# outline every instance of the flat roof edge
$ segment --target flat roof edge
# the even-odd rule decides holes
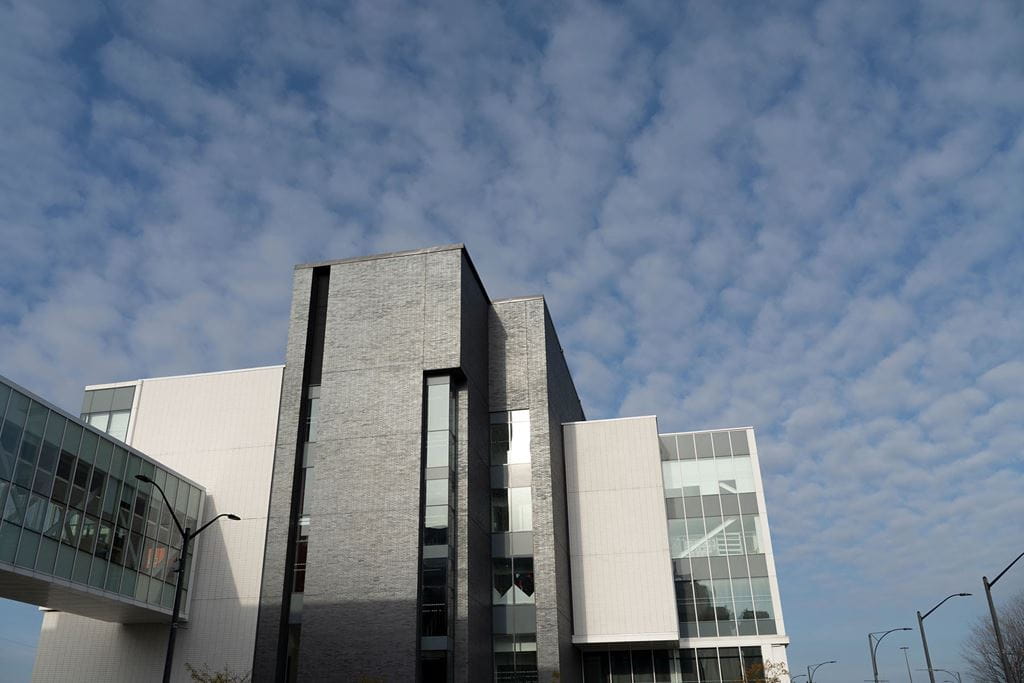
[[[295,270],[334,265],[384,259],[455,250],[465,250],[465,243],[455,243],[451,244],[393,252],[386,252],[377,254],[339,259],[334,259],[316,262],[305,263],[294,266]]]
[[[566,422],[560,423],[564,426],[580,424],[597,423],[616,421],[634,420],[641,419],[653,419],[657,420],[657,416],[652,414],[653,415],[632,416],[612,418],[607,418],[588,420]]]
[[[286,364],[274,364],[276,365],[259,366],[248,368],[241,368],[235,369],[204,372],[165,376],[147,377],[107,383],[86,385],[84,388],[86,391],[135,385],[141,381],[145,382],[217,375],[276,369],[283,369]]]
[[[686,434],[694,434],[707,432],[724,431],[730,431],[750,429],[756,429],[750,425],[742,426],[720,427],[692,430],[667,432],[658,433],[663,436]]]

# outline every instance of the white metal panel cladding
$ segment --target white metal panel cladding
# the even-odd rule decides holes
[[[151,450],[155,459],[207,487],[207,503],[201,519],[207,520],[222,512],[237,513],[243,520],[214,524],[197,539],[190,622],[178,635],[175,681],[187,681],[184,662],[241,672],[251,669],[267,519],[267,512],[283,367],[272,367],[138,381],[129,435],[132,447]],[[45,614],[32,681],[104,680],[114,682],[158,679],[166,646],[166,629],[108,624],[66,613],[54,612]],[[90,656],[97,651],[105,653],[104,657]]]
[[[566,465],[572,583],[573,588],[574,642],[580,644],[678,641],[679,635],[668,539],[656,420],[653,416],[628,419],[563,424]]]

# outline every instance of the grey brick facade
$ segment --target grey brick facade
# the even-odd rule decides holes
[[[320,396],[319,436],[314,453],[314,478],[298,669],[298,680],[413,681],[417,679],[417,658],[424,372],[451,371],[456,378],[458,414],[454,541],[456,590],[450,666],[455,681],[474,682],[492,680],[491,610],[489,412],[527,408],[531,411],[539,680],[578,681],[577,655],[572,645],[564,480],[560,436],[560,421],[582,419],[582,412],[542,298],[491,303],[463,247],[455,246],[298,267],[296,272],[267,537],[254,669],[257,682],[281,679],[283,662],[289,529],[293,524],[300,407],[314,266],[331,269]]]

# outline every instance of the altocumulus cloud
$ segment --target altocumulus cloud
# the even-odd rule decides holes
[[[546,293],[591,418],[656,412],[665,430],[748,424],[758,427],[794,662],[838,658],[849,681],[866,673],[863,633],[902,624],[949,592],[972,589],[1024,545],[1024,392],[1022,284],[1024,280],[1024,16],[1017,2],[564,3],[240,2],[164,1],[143,3],[15,2],[0,8],[0,370],[72,409],[85,382],[280,362],[292,263],[465,240],[494,296]],[[952,652],[978,603],[946,607],[932,628],[939,651]],[[1003,591],[1024,588],[1020,571]]]

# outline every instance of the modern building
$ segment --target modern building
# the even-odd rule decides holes
[[[295,271],[287,348],[284,366],[89,386],[79,422],[117,437],[113,447],[159,465],[206,496],[199,521],[230,511],[243,519],[211,526],[195,547],[187,619],[176,653],[176,680],[189,680],[184,664],[252,673],[254,681],[550,681],[709,682],[759,680],[754,674],[765,662],[785,663],[785,633],[752,428],[660,435],[655,417],[587,421],[543,297],[490,300],[463,246],[453,246],[298,266]],[[148,587],[136,609],[157,608],[153,619],[124,619],[47,601],[44,594],[28,599],[47,608],[33,680],[145,681],[159,678],[167,629],[165,568],[153,602]],[[96,600],[124,600],[125,577],[132,571],[153,581],[152,571],[94,551],[88,579],[102,556],[103,584],[86,586]],[[157,516],[151,548],[173,558],[173,543]],[[3,564],[5,526],[0,526],[0,574],[25,570]],[[111,519],[108,533],[118,538],[120,523]]]

